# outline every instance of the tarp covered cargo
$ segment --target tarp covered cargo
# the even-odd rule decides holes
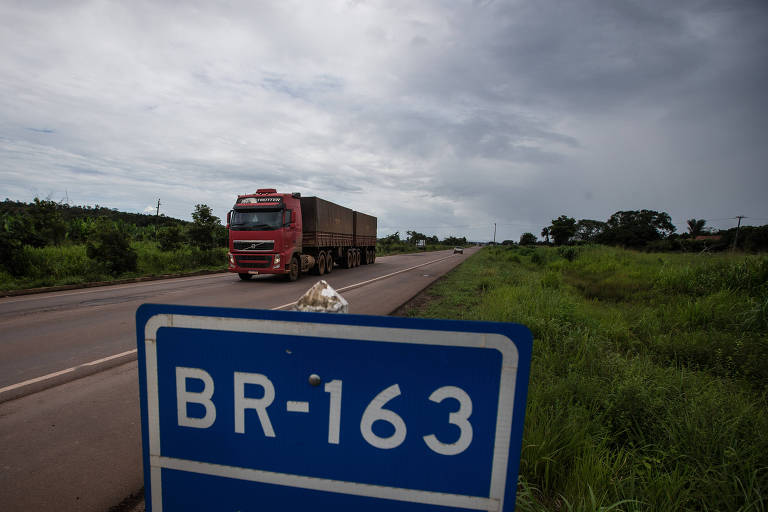
[[[371,246],[376,244],[377,228],[377,218],[360,212],[354,211],[354,245],[359,247],[366,246]]]
[[[301,197],[301,202],[303,229],[303,243],[304,247],[315,246],[351,246],[353,242],[354,226],[354,212],[350,209],[322,199],[317,197]]]

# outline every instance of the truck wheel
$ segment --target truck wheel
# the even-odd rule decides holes
[[[323,275],[325,272],[326,264],[325,253],[321,251],[318,255],[316,259],[315,270],[316,275]]]
[[[334,263],[333,257],[329,251],[326,255],[326,273],[330,274],[333,271]]]
[[[360,266],[361,262],[361,252],[358,248],[355,253],[355,267]]]
[[[371,256],[370,259],[370,263],[372,264],[374,263],[376,258],[376,254],[375,249],[371,249],[370,252]]]
[[[346,258],[345,265],[346,268],[352,268],[354,263],[354,259],[353,254],[351,250],[348,250],[346,254]]]
[[[252,274],[246,273],[239,273],[239,278],[244,281],[250,280],[252,278]]]
[[[300,264],[298,258],[294,256],[291,261],[289,267],[289,271],[287,275],[288,280],[292,282],[297,280],[300,275]]]

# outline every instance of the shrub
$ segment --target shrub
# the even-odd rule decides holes
[[[125,272],[135,271],[137,267],[137,253],[130,245],[129,239],[124,232],[112,223],[104,223],[101,230],[94,236],[95,243],[89,242],[86,247],[86,252],[88,257],[94,260],[110,274],[114,275],[118,275]]]
[[[563,246],[558,248],[558,253],[564,258],[570,262],[574,261],[578,257],[579,253],[579,248],[572,246]]]
[[[163,251],[173,251],[179,249],[182,245],[184,241],[184,236],[180,226],[176,224],[161,228],[158,232],[158,242],[159,248]]]
[[[15,239],[7,231],[0,231],[0,265],[8,271],[12,276],[21,276],[25,274],[28,269],[23,257],[23,247],[21,243]]]

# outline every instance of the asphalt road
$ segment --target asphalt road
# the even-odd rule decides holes
[[[270,309],[288,309],[320,277],[308,275],[291,284],[273,276],[261,276],[245,283],[232,274],[208,275],[0,299],[0,501],[4,510],[71,511],[103,512],[142,488],[141,453],[134,314],[141,303],[158,303]],[[462,256],[448,251],[381,257],[374,264],[350,269],[337,269],[323,277],[350,303],[350,314],[387,315],[464,260],[473,250]]]

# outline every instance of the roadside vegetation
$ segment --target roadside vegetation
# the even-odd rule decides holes
[[[741,226],[741,217],[732,218],[740,221],[736,228],[716,230],[706,227],[706,219],[687,219],[686,231],[678,234],[667,212],[645,210],[616,211],[606,222],[589,219],[577,220],[564,214],[553,220],[551,224],[542,229],[543,244],[559,246],[563,245],[600,244],[645,250],[655,252],[718,252],[730,249],[737,249],[753,252],[768,250],[768,225],[758,226]],[[531,245],[539,243],[535,234],[529,232],[522,234],[519,245]],[[502,245],[512,245],[515,241],[505,240]]]
[[[427,235],[414,231],[406,231],[406,239],[402,239],[398,231],[386,237],[380,238],[377,241],[376,252],[377,256],[387,256],[385,255],[452,249],[455,247],[468,247],[470,244],[465,237],[461,237],[449,236],[440,241],[437,236],[431,235]]]
[[[672,510],[765,511],[768,507],[768,261],[767,255],[646,253],[604,246],[524,247],[488,247],[473,256],[400,313],[409,316],[516,322],[529,326],[535,336],[518,491],[518,511],[649,511]]]
[[[226,269],[226,231],[207,205],[197,205],[193,214],[193,223],[167,217],[126,213],[99,207],[74,207],[37,199],[30,204],[8,201],[0,202],[0,290],[8,290],[112,280],[137,277],[222,269]]]

